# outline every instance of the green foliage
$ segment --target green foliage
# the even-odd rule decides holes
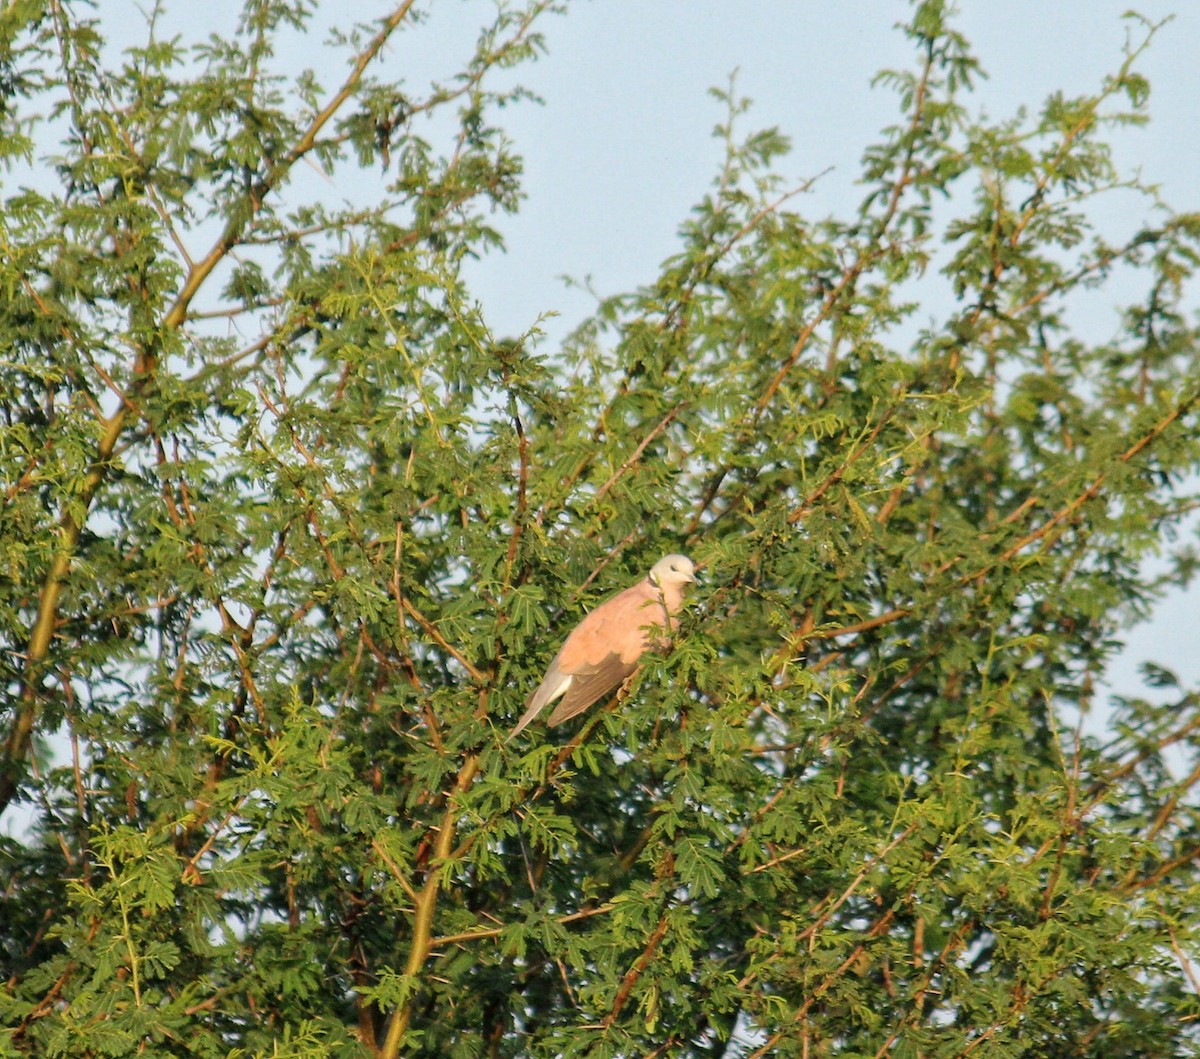
[[[226,32],[175,33],[168,9],[154,5],[139,44],[122,50],[76,5],[27,1],[0,13],[0,153],[8,175],[0,233],[0,634],[5,686],[0,804],[17,824],[2,842],[0,1056],[345,1056],[1180,1056],[1196,1053],[1200,943],[1198,697],[1164,664],[1147,671],[1148,697],[1103,703],[1104,736],[1082,726],[1123,627],[1195,571],[1196,557],[1173,536],[1195,504],[1200,380],[1192,303],[1200,226],[1115,169],[1104,133],[1146,116],[1138,44],[1094,97],[1052,97],[1037,115],[984,122],[968,106],[980,64],[934,0],[912,8],[913,69],[883,72],[900,117],[863,156],[861,207],[850,217],[804,218],[774,168],[788,146],[774,129],[741,136],[746,101],[722,91],[725,164],[654,283],[606,302],[556,351],[529,334],[498,337],[462,282],[461,263],[500,244],[491,214],[517,208],[521,165],[494,116],[525,89],[492,89],[489,74],[537,57],[546,2],[499,6],[460,69],[430,88],[374,77],[379,50],[420,47],[422,9],[404,2],[376,26],[338,28],[321,74],[284,61],[295,35],[316,33],[317,4],[256,0]],[[563,736],[538,724],[509,746],[503,741],[563,632],[592,604],[674,549],[700,560],[707,580],[670,653],[649,657],[627,694]],[[1076,328],[1081,301],[1120,269],[1142,293],[1099,345]],[[1119,241],[1095,227],[1092,201],[1116,190],[1140,192],[1153,221]]]

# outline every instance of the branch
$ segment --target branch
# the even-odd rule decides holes
[[[776,1046],[784,1037],[791,1026],[802,1024],[809,1011],[832,986],[838,980],[867,952],[869,942],[887,932],[896,913],[895,907],[886,910],[867,933],[864,938],[834,970],[830,971],[812,991],[795,1013],[788,1027],[778,1031],[768,1038],[760,1048],[749,1055],[748,1059],[763,1059],[767,1056],[775,1053]],[[744,979],[739,985],[748,984]]]
[[[590,505],[594,506],[627,471],[638,462],[653,439],[667,427],[670,423],[689,402],[685,400],[676,404],[646,435],[638,445],[634,451],[598,490],[591,500]]]
[[[667,930],[668,924],[667,914],[664,912],[646,944],[641,954],[624,976],[615,996],[610,1012],[606,1015],[601,1024],[604,1030],[608,1030],[618,1017],[635,985],[651,961]]]
[[[444,946],[499,936],[506,928],[501,926],[441,936],[431,940],[431,948],[436,949]],[[561,926],[613,911],[617,907],[612,902],[557,917],[554,921]]]
[[[904,191],[912,182],[917,136],[925,117],[925,104],[934,63],[933,51],[931,47],[926,54],[921,76],[913,97],[912,114],[906,136],[908,143],[900,171],[893,183],[887,204],[871,235],[869,244],[844,271],[838,283],[827,295],[819,311],[802,330],[788,356],[778,370],[756,404],[754,420],[758,420],[803,352],[817,326],[827,319],[845,291],[851,288],[879,253],[881,243],[897,214]]]
[[[802,505],[789,513],[787,519],[789,525],[793,525],[811,513],[813,504],[833,486],[839,482],[850,468],[867,450],[877,439],[883,429],[895,414],[899,407],[898,402],[887,409],[859,444],[831,474],[814,490],[806,497]]]
[[[320,132],[358,87],[366,68],[379,52],[411,8],[414,0],[404,0],[384,22],[381,28],[356,60],[343,85],[324,108],[314,117],[298,142],[246,194],[248,211],[234,210],[225,228],[206,256],[190,270],[184,285],[164,320],[164,328],[177,329],[185,320],[190,304],[209,275],[241,239],[246,229],[258,214],[267,196],[278,187],[294,165],[315,147]]]
[[[459,812],[455,798],[468,790],[479,770],[479,757],[473,754],[466,758],[460,770],[453,790],[447,800],[423,886],[417,895],[412,920],[412,938],[404,972],[406,977],[414,979],[419,975],[433,948],[432,925],[438,897],[441,889],[442,868],[451,858],[456,832],[455,822]],[[396,1059],[411,1019],[413,999],[409,999],[393,1014],[380,1059]]]
[[[404,596],[400,596],[399,601],[405,612],[411,616],[421,627],[433,642],[459,662],[468,673],[477,682],[484,685],[488,678],[457,649],[444,638],[433,621],[428,618],[421,612]]]

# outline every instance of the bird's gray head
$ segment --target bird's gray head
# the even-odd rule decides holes
[[[675,586],[698,582],[694,564],[688,557],[678,554],[669,554],[660,559],[651,569],[648,576],[652,584],[658,587]]]

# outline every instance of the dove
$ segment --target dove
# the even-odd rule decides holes
[[[682,608],[685,586],[697,582],[694,563],[684,555],[670,554],[656,562],[645,578],[610,598],[588,614],[568,636],[548,668],[543,680],[526,701],[526,710],[505,742],[512,740],[551,702],[562,698],[547,720],[554,726],[577,715],[613,689],[635,671],[643,654],[658,640],[657,629],[675,630],[675,614]]]

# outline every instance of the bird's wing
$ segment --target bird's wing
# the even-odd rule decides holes
[[[559,666],[565,673],[576,674],[590,667],[602,667],[609,655],[616,655],[623,664],[634,665],[649,646],[644,626],[664,623],[665,617],[655,589],[644,580],[604,602],[585,617],[567,639],[558,655]]]
[[[560,701],[548,719],[548,724],[556,725],[577,715],[616,687],[637,669],[637,660],[627,662],[613,652],[594,665],[586,665],[577,669],[571,674],[569,683]]]

